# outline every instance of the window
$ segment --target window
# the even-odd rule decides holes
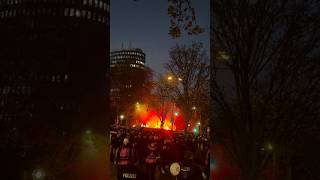
[[[64,80],[68,80],[68,78],[69,78],[67,74],[65,74],[64,79]]]
[[[103,3],[101,0],[99,3],[99,8],[101,8],[102,9],[104,4]]]
[[[87,18],[90,19],[91,19],[91,12],[89,10]]]
[[[64,15],[64,16],[68,16],[69,12],[69,8],[65,8]]]
[[[57,81],[60,82],[60,75],[57,75]]]
[[[76,17],[80,17],[80,10],[78,8],[76,11]]]
[[[98,7],[98,2],[99,4],[98,0],[95,0],[95,7]]]
[[[83,0],[83,4],[86,5],[87,4],[87,0]]]
[[[92,5],[93,1],[94,0],[89,0],[89,5]]]
[[[74,9],[72,9],[74,8],[70,9],[70,16],[74,16]]]
[[[82,17],[86,17],[86,10],[82,10],[81,15],[82,13]]]

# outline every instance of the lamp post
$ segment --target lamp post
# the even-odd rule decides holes
[[[173,101],[173,107],[171,113],[171,130],[173,130],[174,120],[175,122],[175,117],[179,116],[178,115],[178,113],[173,111],[176,109],[175,108],[175,104],[173,99],[170,101]],[[181,82],[183,79],[182,78],[171,75],[170,74],[167,78],[168,82],[172,82],[174,81],[175,83],[177,82]],[[179,85],[177,84],[175,84],[175,85]]]
[[[123,124],[123,120],[125,117],[122,113],[120,116],[121,124],[120,122],[121,126]]]

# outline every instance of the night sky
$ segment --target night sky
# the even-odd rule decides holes
[[[210,24],[209,9],[210,0],[193,0],[192,4],[196,11],[197,22],[201,27],[205,28],[205,32],[199,35],[193,35],[191,36],[184,32],[180,38],[176,39],[172,39],[168,33],[170,24],[169,17],[167,14],[168,0],[140,0],[136,1],[130,0],[111,0],[110,9],[110,21],[111,51],[114,50],[121,49],[123,43],[124,49],[130,46],[133,48],[141,48],[146,54],[146,65],[152,68],[156,74],[165,72],[164,67],[164,63],[166,63],[168,59],[168,52],[176,43],[190,43],[193,41],[200,41],[204,43],[206,50],[209,50],[209,28]]]

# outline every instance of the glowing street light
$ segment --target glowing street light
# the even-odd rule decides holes
[[[267,150],[272,151],[273,149],[273,147],[271,143],[268,143],[267,146]]]
[[[178,112],[174,112],[174,115],[177,116],[180,114]]]
[[[170,81],[174,79],[173,78],[172,76],[168,76],[168,78],[166,78]]]
[[[193,105],[192,110],[196,110],[196,107],[194,106]]]
[[[136,110],[139,111],[140,111],[140,103],[138,101],[136,104]]]
[[[84,132],[88,135],[90,135],[92,133],[91,130],[89,130],[89,129]]]
[[[42,169],[36,169],[34,170],[33,170],[32,174],[33,180],[43,180],[44,179],[46,174],[45,173]]]
[[[120,116],[121,121],[122,120],[123,120],[125,116],[122,114]]]
[[[178,78],[179,81],[182,81],[182,78]]]
[[[196,124],[201,125],[201,123],[199,122]]]
[[[198,129],[196,128],[194,128],[193,131],[196,135],[198,133]]]

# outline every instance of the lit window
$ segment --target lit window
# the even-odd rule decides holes
[[[92,5],[93,1],[94,0],[89,0],[89,5]]]
[[[68,80],[68,75],[66,74],[65,73],[64,80]]]
[[[52,76],[51,81],[54,82],[55,80],[55,76]]]
[[[89,10],[88,15],[88,17],[86,18],[91,19],[91,12]]]
[[[103,6],[103,2],[101,0],[99,3],[99,8],[101,8],[102,10]]]
[[[86,5],[87,4],[87,0],[83,0],[83,4]]]
[[[80,17],[80,10],[78,8],[76,11],[76,17]]]
[[[95,0],[95,7],[98,7],[98,0]]]

